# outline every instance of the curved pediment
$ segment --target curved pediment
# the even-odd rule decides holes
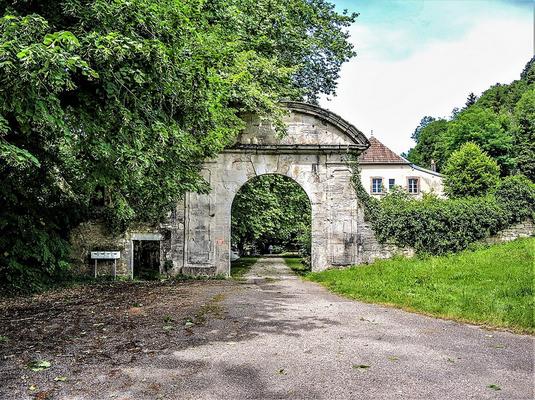
[[[246,128],[238,137],[236,143],[231,150],[277,151],[286,152],[295,152],[348,151],[360,153],[369,147],[369,142],[365,135],[354,126],[339,116],[332,112],[315,105],[298,102],[286,102],[282,103],[289,109],[289,115],[284,119],[287,129],[287,133],[281,137],[275,131],[271,122],[254,115],[245,116]]]

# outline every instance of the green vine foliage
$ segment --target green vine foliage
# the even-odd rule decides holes
[[[380,201],[369,194],[366,190],[362,184],[359,166],[357,157],[350,156],[348,160],[348,164],[352,171],[352,175],[351,180],[361,207],[363,208],[365,221],[374,221],[377,217],[380,211]]]
[[[529,179],[523,175],[516,175],[503,178],[499,183],[493,195],[506,216],[508,223],[516,223],[530,218],[535,220],[535,184]]]
[[[535,185],[525,176],[513,176],[502,179],[493,193],[480,197],[468,197],[452,199],[445,199],[426,193],[422,199],[416,199],[400,189],[395,189],[380,200],[371,197],[362,185],[358,168],[354,168],[353,181],[358,199],[363,208],[366,218],[370,223],[380,243],[391,243],[403,247],[412,247],[420,254],[443,254],[461,251],[473,243],[491,235],[513,224],[534,216],[535,208]]]

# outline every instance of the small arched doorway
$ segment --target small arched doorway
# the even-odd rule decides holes
[[[278,174],[265,174],[252,178],[239,188],[233,200],[231,210],[231,262],[236,257],[258,256],[267,254],[290,255],[303,257],[306,265],[310,265],[311,243],[311,222],[312,216],[310,199],[302,187],[294,180],[286,176]]]

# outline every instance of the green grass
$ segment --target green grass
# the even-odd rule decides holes
[[[245,274],[250,270],[252,266],[258,259],[258,257],[242,257],[237,260],[231,263],[231,277],[237,279],[242,279]]]
[[[533,288],[535,247],[535,237],[446,256],[410,259],[401,258],[389,260],[381,260],[367,266],[354,267],[344,270],[332,270],[307,274],[306,279],[318,282],[335,292],[351,298],[373,303],[384,304],[429,315],[468,322],[525,333],[535,333]]]
[[[279,254],[276,256],[283,258],[299,258],[299,253],[297,252],[284,252]]]
[[[305,275],[310,272],[310,271],[309,267],[308,267],[302,263],[302,259],[299,257],[294,257],[285,257],[284,260],[287,266],[295,272],[296,274],[301,275]]]

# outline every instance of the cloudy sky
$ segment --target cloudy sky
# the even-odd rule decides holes
[[[409,137],[424,115],[448,116],[454,107],[463,105],[469,92],[479,94],[495,82],[508,83],[518,78],[521,71],[534,52],[534,8],[532,0],[333,0],[340,10],[345,9],[361,13],[349,33],[359,55],[343,67],[336,98],[322,99],[321,105],[339,114],[369,136],[372,128],[375,136],[399,153],[415,145]]]

